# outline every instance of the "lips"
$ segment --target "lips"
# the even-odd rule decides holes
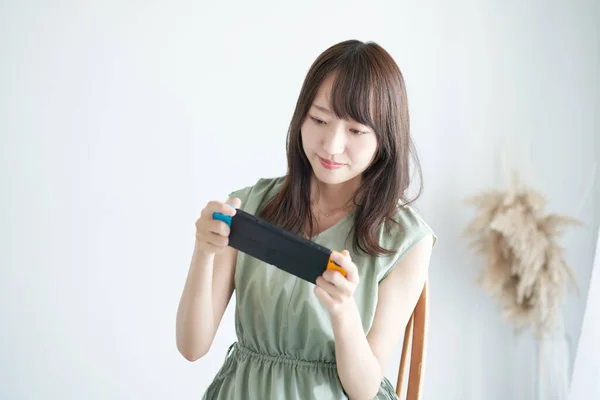
[[[323,166],[327,169],[332,170],[340,168],[345,165],[344,164],[332,162],[319,157],[319,160]]]

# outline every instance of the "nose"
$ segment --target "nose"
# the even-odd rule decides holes
[[[323,147],[326,152],[330,155],[342,154],[344,151],[346,143],[346,135],[343,126],[337,126],[327,130],[323,140]]]

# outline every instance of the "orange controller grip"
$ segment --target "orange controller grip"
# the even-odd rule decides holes
[[[326,270],[335,270],[339,272],[345,277],[347,276],[347,271],[335,263],[330,256],[327,266]]]

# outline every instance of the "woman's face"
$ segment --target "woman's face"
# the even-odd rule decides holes
[[[301,135],[303,148],[315,175],[322,182],[328,184],[338,184],[361,178],[362,173],[369,167],[375,156],[378,144],[376,134],[369,127],[352,120],[342,120],[337,118],[330,109],[330,94],[334,76],[330,75],[320,86],[313,102],[301,127]]]

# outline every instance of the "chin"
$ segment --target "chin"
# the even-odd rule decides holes
[[[334,185],[343,183],[348,181],[353,178],[348,173],[347,167],[343,167],[338,170],[327,170],[322,167],[320,163],[316,166],[313,166],[313,172],[317,179],[322,182],[326,184]]]
[[[336,176],[333,174],[325,174],[317,172],[315,172],[315,175],[320,182],[327,184],[334,185],[342,183],[346,181],[345,177],[341,176]]]

